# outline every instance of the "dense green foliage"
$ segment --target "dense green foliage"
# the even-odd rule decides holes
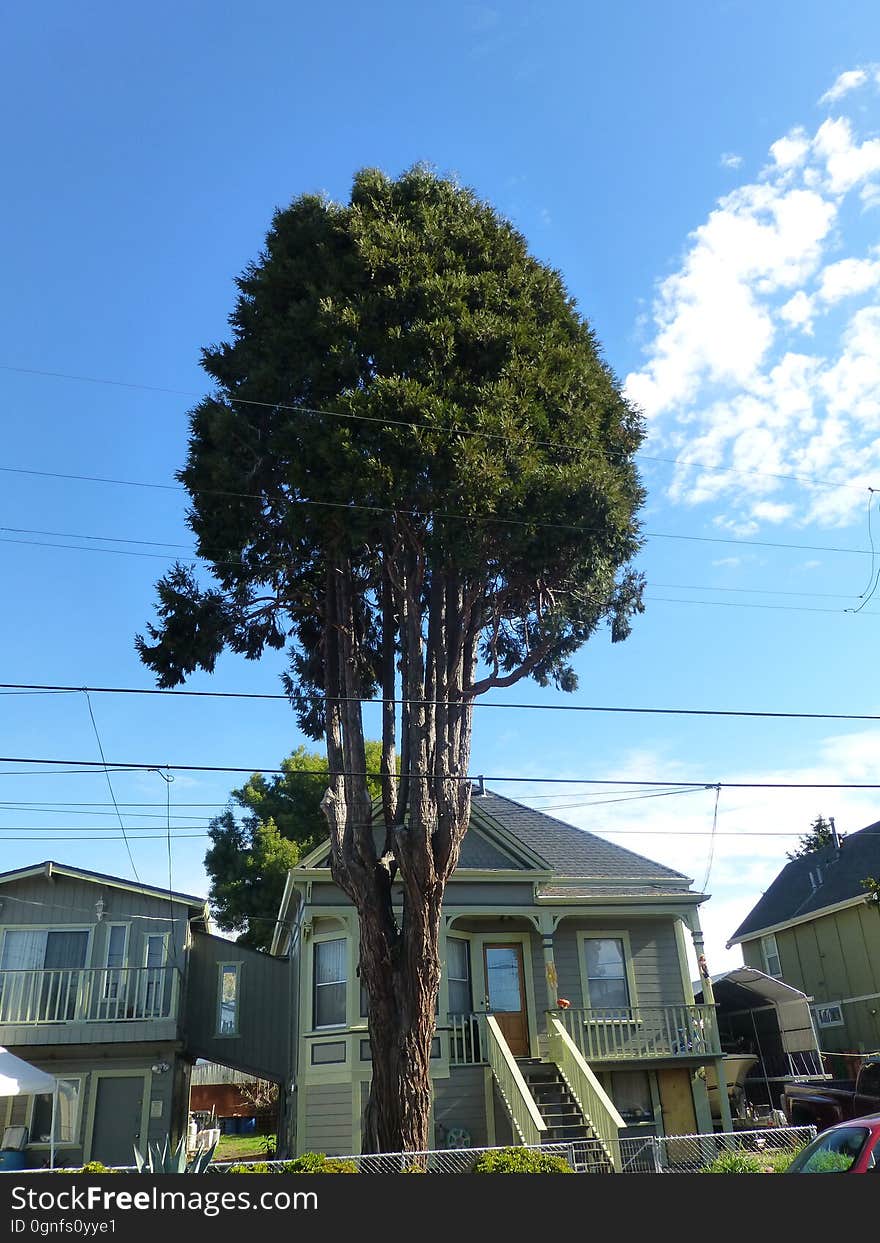
[[[512,1147],[484,1153],[476,1162],[472,1172],[476,1174],[566,1174],[574,1172],[570,1164],[562,1157],[522,1147]]]
[[[745,1173],[784,1173],[801,1149],[783,1149],[763,1152],[745,1151],[738,1151],[722,1153],[698,1172],[702,1173],[740,1174]]]
[[[212,844],[206,854],[205,867],[210,880],[211,911],[221,929],[240,933],[238,941],[253,947],[268,949],[288,870],[327,836],[327,825],[319,806],[327,784],[327,756],[300,747],[280,763],[284,773],[268,779],[257,772],[241,787],[232,791],[229,799],[239,811],[231,807],[210,821],[209,832]],[[367,769],[378,772],[381,746],[376,742],[366,742]],[[369,782],[372,795],[379,795],[378,781]]]
[[[588,324],[578,315],[559,275],[529,256],[524,238],[488,205],[454,183],[418,167],[394,181],[374,169],[357,174],[348,206],[306,194],[275,216],[261,257],[240,276],[230,342],[204,349],[201,363],[216,387],[192,412],[188,462],[178,476],[194,498],[188,521],[218,586],[204,589],[193,571],[179,564],[159,582],[159,623],[137,647],[163,686],[174,686],[199,667],[210,671],[225,646],[252,658],[292,641],[290,690],[305,733],[316,739],[324,734],[321,608],[328,548],[348,556],[359,585],[363,688],[368,694],[378,686],[380,621],[377,597],[381,554],[400,528],[411,528],[432,564],[451,564],[482,583],[486,617],[482,655],[504,673],[522,666],[541,683],[576,684],[568,659],[607,618],[614,638],[623,638],[640,603],[641,579],[615,575],[640,546],[634,514],[644,498],[631,458],[642,438],[641,420],[622,398]]]

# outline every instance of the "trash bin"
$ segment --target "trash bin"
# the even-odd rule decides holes
[[[26,1168],[26,1154],[23,1150],[13,1149],[4,1149],[0,1151],[0,1170],[8,1171],[22,1169]]]

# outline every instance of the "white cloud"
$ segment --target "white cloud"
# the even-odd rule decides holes
[[[877,791],[829,789],[721,789],[714,851],[711,836],[715,790],[698,790],[686,795],[589,806],[566,806],[563,798],[548,812],[596,833],[621,846],[678,870],[693,879],[695,889],[704,885],[711,850],[713,856],[707,891],[714,896],[700,910],[710,968],[716,972],[741,961],[737,947],[728,952],[724,945],[784,865],[787,855],[818,814],[833,815],[840,830],[852,833],[878,820]],[[841,784],[875,780],[880,766],[880,729],[826,736],[817,743],[814,760],[803,765],[768,769],[752,767],[705,776],[729,782]],[[641,780],[658,772],[695,780],[694,766],[670,762],[668,755],[645,748],[623,773],[612,761],[609,768]],[[583,787],[574,800],[599,797]]]
[[[861,67],[841,73],[830,88],[820,97],[819,104],[835,103],[849,93],[865,84],[872,75],[876,77],[877,66],[872,66]]]
[[[735,153],[723,153],[720,158],[720,162],[721,166],[730,169],[737,169],[743,164],[743,157]]]
[[[625,392],[649,417],[653,444],[681,460],[668,487],[668,498],[683,504],[724,506],[715,524],[742,537],[756,534],[764,522],[841,526],[854,518],[864,502],[858,488],[880,478],[880,254],[878,247],[845,245],[854,216],[847,196],[863,208],[879,201],[880,139],[860,136],[846,116],[824,120],[813,134],[796,127],[770,146],[772,160],[757,181],[746,183],[720,198],[703,223],[692,231],[678,268],[657,286],[644,365],[626,377]],[[778,496],[789,474],[854,485],[844,488],[800,488],[795,501]],[[792,348],[794,331],[809,339],[809,350]]]
[[[824,268],[820,274],[817,295],[824,303],[833,304],[845,298],[868,291],[880,283],[880,260],[848,258],[831,264]]]
[[[777,167],[781,169],[789,169],[801,164],[810,150],[810,142],[804,130],[797,128],[784,137],[773,143],[770,148],[770,153]]]

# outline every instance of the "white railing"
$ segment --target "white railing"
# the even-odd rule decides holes
[[[522,1143],[528,1145],[539,1145],[547,1127],[494,1015],[488,1014],[486,1018],[487,1046],[488,1060],[512,1121]]]
[[[449,1060],[451,1065],[475,1065],[484,1064],[487,1060],[483,1049],[484,1042],[481,1037],[481,1027],[486,1015],[470,1013],[449,1016],[449,1031],[450,1047]]]
[[[674,1005],[607,1008],[572,1008],[549,1012],[548,1019],[558,1018],[585,1060],[590,1063],[621,1060],[720,1056],[721,1052],[714,1007],[702,1005]]]
[[[0,1024],[27,1024],[144,1021],[170,1018],[176,1013],[178,974],[174,967],[143,967],[139,968],[70,968],[0,971]]]
[[[558,1019],[551,1017],[549,1039],[549,1051],[553,1062],[557,1065],[588,1124],[601,1143],[616,1173],[621,1169],[619,1134],[625,1123],[572,1039]]]

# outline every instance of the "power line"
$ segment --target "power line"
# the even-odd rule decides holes
[[[880,789],[880,783],[788,782],[676,781],[649,779],[626,779],[610,778],[511,776],[501,775],[467,775],[445,774],[444,779],[476,783],[481,777],[484,782],[511,784],[600,785],[714,789],[717,785],[730,789]],[[72,765],[95,768],[106,767],[113,771],[124,769],[131,771],[172,771],[205,772],[285,775],[288,770],[269,766],[247,766],[141,763],[105,761],[79,761],[32,757],[0,757],[0,763],[62,765]],[[335,772],[328,769],[310,771],[309,776],[333,777],[382,778],[381,772],[343,770]],[[407,774],[398,774],[396,779],[401,780],[404,776],[430,780],[440,779],[438,774],[411,772]]]
[[[90,717],[102,762],[109,792],[114,806],[130,862],[136,879],[140,881],[121,813],[117,803],[110,775],[88,691],[84,691]]]
[[[568,703],[545,704],[477,699],[472,706],[483,708],[561,712],[658,715],[771,719],[832,720],[851,721],[880,721],[880,714],[779,711],[763,710],[715,709],[572,704]],[[286,694],[275,692],[244,692],[108,686],[74,686],[43,684],[14,684],[0,683],[0,690],[7,688],[43,692],[87,692],[93,694],[111,694],[197,698],[242,699],[260,701],[289,701]],[[450,706],[457,701],[429,699],[395,698],[388,701],[398,705]],[[372,706],[381,706],[386,700],[376,698],[333,696],[332,702],[357,702]],[[288,775],[308,777],[314,774],[303,772]],[[239,771],[285,771],[279,770],[255,769]],[[329,697],[320,695],[315,700],[324,701]]]
[[[471,524],[476,521],[493,524],[591,534],[602,530],[578,524],[521,519],[497,515],[460,514],[452,511],[434,510],[430,512],[408,509],[401,506],[386,506],[298,497],[288,497],[287,504],[359,512],[399,515],[407,517],[451,520]],[[691,535],[679,533],[644,531],[644,536],[649,539],[667,539],[691,542],[798,551],[872,556],[869,549],[834,546],[798,544],[782,541],[750,540],[732,537]],[[150,482],[70,474],[0,466],[0,471],[5,472],[123,486],[186,492],[191,495],[182,485],[169,485]],[[30,546],[62,548],[170,560],[170,555],[123,549],[91,548],[87,546],[3,537],[0,542]],[[195,489],[201,494],[240,499],[263,500],[258,494],[209,489]],[[194,557],[201,555],[216,564],[240,564],[239,559],[217,558],[197,553],[193,548],[190,554]],[[76,538],[113,541],[113,537],[93,536],[70,536]]]
[[[398,427],[411,430],[424,430],[432,433],[481,438],[493,442],[510,443],[511,435],[466,427],[460,424],[436,424],[308,407],[304,405],[265,401],[224,394],[222,400],[229,403],[283,411],[297,414]],[[755,476],[832,488],[863,490],[863,485],[799,475],[739,468],[711,466],[692,459],[667,458],[636,451],[632,456],[657,463],[697,468],[706,473]],[[33,368],[0,365],[0,370],[7,372],[178,396],[203,400],[204,393]],[[571,443],[544,440],[529,436],[523,439],[527,445],[570,451]],[[611,456],[627,457],[631,455],[611,451]]]

